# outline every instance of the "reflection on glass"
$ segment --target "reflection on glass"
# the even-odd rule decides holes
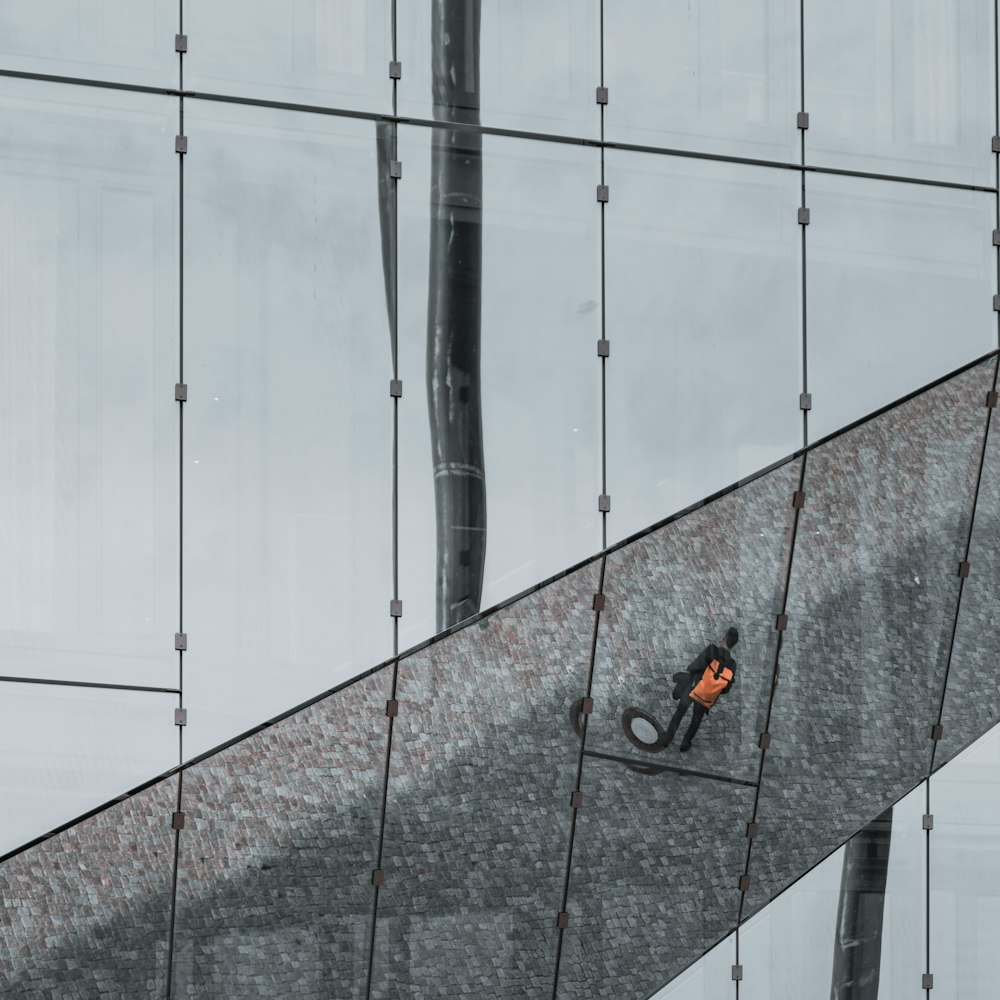
[[[556,915],[561,911],[579,750],[577,740],[567,721],[573,701],[586,692],[594,617],[591,601],[599,583],[599,563],[594,563],[399,662],[399,713],[394,729],[383,852],[385,884],[380,892],[372,996],[390,1000],[405,982],[412,995],[452,997],[468,993],[494,998],[551,993],[558,934]]]
[[[600,372],[594,356],[601,323],[595,289],[599,286],[599,219],[594,190],[599,162],[596,150],[486,135],[482,137],[483,170],[481,220],[482,257],[480,382],[486,515],[485,542],[473,522],[453,539],[457,558],[441,563],[441,539],[427,529],[435,522],[436,453],[430,439],[427,397],[441,398],[439,358],[430,348],[437,343],[443,307],[434,298],[444,292],[429,270],[432,137],[427,129],[400,127],[400,157],[406,166],[399,187],[399,354],[405,393],[400,405],[400,575],[406,613],[401,623],[401,647],[411,645],[435,631],[435,566],[470,567],[485,547],[482,605],[488,607],[593,554],[600,548]],[[446,386],[456,409],[475,404],[471,387],[464,395],[451,379]],[[481,214],[475,203],[454,208],[459,221]],[[463,379],[475,361],[461,356],[453,360]],[[472,280],[459,260],[451,279]],[[459,133],[446,132],[436,141],[464,143]],[[447,610],[460,607],[465,591],[458,589]],[[460,618],[477,610],[471,601]],[[455,477],[472,470],[460,467],[452,470]]]
[[[1000,922],[1000,730],[996,727],[934,776],[931,783],[931,799],[935,826],[931,838],[931,937],[930,948],[935,995],[950,1000],[991,1000],[996,994],[996,929]]]
[[[410,118],[441,117],[434,101],[433,67],[450,63],[433,57],[434,43],[443,22],[474,8],[481,8],[480,49],[478,76],[481,118],[484,125],[528,131],[597,137],[600,117],[594,91],[600,80],[598,0],[482,0],[482,4],[468,4],[463,0],[439,0],[397,4],[398,54],[404,70],[398,87],[399,113]],[[471,36],[449,31],[448,46],[461,46]]]
[[[989,5],[953,0],[921,1],[901,4],[863,0],[848,0],[835,4],[808,4],[805,13],[805,107],[811,116],[806,141],[807,161],[822,165],[975,184],[991,184],[994,176],[989,138],[994,132],[995,79],[992,10]]]
[[[44,4],[30,0],[5,0],[0,7],[0,67],[11,70],[166,87],[177,86],[179,60],[175,48],[174,34],[178,31],[178,4],[169,2],[135,3],[124,0],[45,0]]]
[[[171,396],[177,369],[177,173],[171,138],[176,125],[176,102],[160,96],[8,79],[0,80],[0,228],[5,236],[0,253],[0,317],[6,374],[0,412],[0,674],[175,687],[178,662],[171,637],[177,629],[178,553],[177,405]]]
[[[983,400],[994,375],[990,360],[811,452],[806,460],[805,503],[799,521],[788,598],[788,628],[784,635],[757,816],[761,831],[753,849],[752,882],[747,901],[750,913],[912,787],[927,772],[958,593],[957,566],[968,528],[984,423]],[[830,810],[832,801],[844,803],[843,810]]]
[[[368,122],[196,102],[187,115],[187,132],[200,154],[186,164],[187,238],[185,460],[185,630],[190,638],[185,660],[185,700],[193,709],[184,750],[194,755],[391,656],[392,536],[392,410],[387,388],[392,372],[379,237],[375,128]]]
[[[365,996],[373,894],[372,871],[376,867],[387,730],[385,703],[391,692],[391,670],[385,669],[184,771],[185,826],[180,843],[174,959],[174,997],[328,997],[334,983],[337,998],[357,1000]]]
[[[594,679],[595,710],[588,726],[588,749],[636,758],[651,766],[667,764],[755,781],[759,767],[758,734],[764,729],[777,643],[774,621],[781,608],[793,520],[792,498],[799,485],[801,461],[794,461],[608,555],[604,586],[606,607],[601,619]],[[669,750],[639,749],[624,736],[619,720],[632,707],[651,713],[663,733],[678,705],[692,702],[687,689],[675,692],[673,674],[686,670],[708,643],[718,644],[729,626],[737,627],[740,639],[730,652],[737,662],[732,686],[708,712],[686,757],[678,752],[695,710],[691,705]]]
[[[664,3],[659,0],[604,0],[605,79],[610,91],[605,123],[608,140],[798,163],[800,143],[796,122],[799,100],[799,3],[792,0],[703,0],[697,3]]]
[[[166,996],[166,988],[175,836],[170,823],[177,800],[177,779],[171,777],[0,865],[0,891],[5,902],[0,918],[3,960],[0,964],[0,991],[6,997],[57,997],[69,1000],[89,1000],[95,996],[140,997]]]
[[[985,451],[969,551],[970,574],[964,582],[959,613],[950,660],[942,715],[943,735],[935,754],[935,766],[941,765],[1000,721],[1000,702],[996,697],[998,673],[1000,669],[1000,606],[998,591],[1000,584],[1000,423],[994,410]]]
[[[994,195],[818,174],[809,176],[807,191],[812,220],[808,228],[808,369],[813,408],[809,416],[810,439],[814,441],[982,355],[996,346],[996,318],[991,306],[997,270],[990,232],[995,214]]]
[[[649,1000],[723,1000],[727,997],[735,997],[735,984],[732,979],[732,967],[736,962],[735,935],[730,935],[687,969],[654,995]]]
[[[199,0],[184,7],[184,23],[190,42],[184,65],[184,84],[188,89],[343,109],[388,113],[392,111],[389,66],[391,55],[390,3],[364,0],[292,0],[279,6],[265,0]]]
[[[612,199],[607,208],[607,332],[613,346],[607,366],[608,477],[613,489],[608,541],[621,539],[784,457],[801,443],[801,415],[797,406],[801,384],[800,235],[795,221],[800,185],[792,172],[609,150],[606,170]]]
[[[583,797],[574,839],[568,911],[569,925],[564,936],[560,965],[559,996],[573,998],[648,996],[679,974],[734,927],[739,899],[737,885],[746,857],[745,829],[753,809],[754,789],[690,774],[643,775],[616,762],[587,757],[582,783]],[[721,988],[712,996],[725,996]]]

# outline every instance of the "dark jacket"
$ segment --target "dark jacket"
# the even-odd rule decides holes
[[[729,668],[733,673],[733,678],[723,690],[720,696],[727,695],[735,685],[736,677],[736,662],[731,653],[726,649],[713,643],[706,646],[685,671],[691,677],[685,694],[689,695],[703,675],[706,668],[710,666],[713,660],[718,660],[720,666]]]

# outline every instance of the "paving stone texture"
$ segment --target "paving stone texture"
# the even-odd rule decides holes
[[[91,1000],[98,997],[121,998],[163,996],[165,991],[175,839],[170,822],[177,803],[177,777],[168,778],[7,861],[0,868],[0,995],[7,1000]]]

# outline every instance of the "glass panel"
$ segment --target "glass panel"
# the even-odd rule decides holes
[[[169,778],[0,865],[0,894],[6,903],[0,911],[0,940],[5,958],[0,965],[0,992],[9,997],[51,997],[85,1000],[98,996],[152,997],[165,996],[175,836],[170,826],[177,799],[176,778]]]
[[[608,150],[607,171],[612,199],[607,208],[607,329],[613,348],[607,367],[608,476],[612,494],[608,541],[621,539],[784,457],[801,443],[801,415],[797,405],[801,384],[801,239],[796,221],[800,181],[790,172]]]
[[[599,551],[602,541],[598,497],[600,493],[600,368],[595,345],[600,335],[599,284],[599,212],[595,197],[600,155],[594,149],[483,135],[482,156],[452,131],[400,127],[400,153],[405,165],[399,192],[400,373],[406,388],[400,407],[400,572],[405,611],[400,642],[404,649],[435,631],[435,560],[452,587],[442,593],[438,629],[511,596]],[[470,162],[482,164],[481,210],[464,202],[458,213],[439,199],[440,186],[478,183],[465,170]],[[428,385],[439,417],[434,450],[428,415]],[[435,523],[435,486],[441,503],[438,535],[427,529]],[[475,326],[481,310],[481,348],[475,344]],[[432,162],[432,138],[443,143]],[[482,277],[475,263],[481,241]]]
[[[575,700],[586,693],[593,626],[592,597],[599,584],[599,563],[594,563],[399,662],[399,714],[394,731],[383,854],[385,885],[380,893],[372,998],[396,997],[403,982],[412,996],[474,995],[504,997],[550,994],[554,970],[572,813],[570,799],[576,783],[579,754],[577,738],[568,722]]]
[[[969,553],[970,574],[964,583],[950,662],[942,716],[943,736],[937,747],[934,765],[939,766],[1000,721],[1000,701],[996,698],[1000,656],[1000,593],[1000,423],[994,410],[984,457]]]
[[[697,3],[663,3],[658,0],[604,0],[605,78],[610,91],[605,123],[607,140],[799,163],[800,143],[796,122],[800,94],[799,67],[799,3],[795,0],[707,0]]]
[[[840,4],[809,4],[805,17],[805,105],[811,116],[806,141],[808,162],[828,166],[976,184],[992,184],[994,167],[988,137],[994,134],[994,46],[991,6],[956,0],[915,0],[909,4],[886,0],[846,0]]]
[[[588,724],[587,749],[639,759],[650,765],[666,764],[756,782],[759,767],[758,736],[764,730],[777,644],[776,615],[781,612],[793,520],[792,498],[799,485],[801,462],[795,461],[608,555],[605,583],[606,607],[601,619],[594,683],[595,711]],[[678,701],[673,700],[673,674],[686,669],[710,643],[719,643],[730,625],[740,632],[733,651],[737,667],[732,687],[704,717],[704,724],[686,757],[677,755],[695,710],[686,690]],[[662,736],[674,713],[684,705],[685,714],[667,753],[637,749],[623,731],[626,711],[637,707],[657,721],[643,742],[652,743]]]
[[[392,536],[392,406],[387,389],[392,370],[380,247],[374,125],[367,122],[228,105],[194,103],[187,116],[188,133],[200,152],[186,166],[187,251],[186,352],[190,389],[185,411],[185,628],[190,637],[185,663],[185,701],[193,709],[184,749],[193,756],[391,656]]]
[[[0,262],[3,383],[0,402],[0,674],[176,687],[177,659],[171,638],[177,627],[178,555],[177,405],[172,399],[177,367],[177,170],[172,138],[176,123],[176,102],[164,97],[8,79],[0,80]]]
[[[996,994],[996,929],[1000,922],[1000,729],[995,728],[932,778],[932,806],[935,827],[931,837],[931,965],[934,976],[934,994],[944,1000],[991,1000]]]
[[[172,723],[176,695],[44,685],[7,683],[0,685],[0,795],[5,803],[0,826],[0,854],[16,848],[161,773],[177,763],[177,732]]]
[[[807,186],[812,221],[808,228],[808,366],[813,408],[809,416],[810,440],[816,440],[990,351],[996,342],[996,318],[991,306],[997,267],[990,234],[996,212],[994,195],[853,178],[810,174]]]
[[[760,834],[754,845],[747,914],[761,905],[896,800],[927,773],[958,592],[957,564],[964,549],[984,425],[983,401],[994,371],[990,360],[812,451],[806,461],[805,502],[798,526],[788,601],[788,629],[784,634],[770,730],[773,742],[766,755],[758,810]]]
[[[200,0],[184,5],[185,30],[192,41],[184,61],[184,82],[187,89],[263,99],[363,111],[392,113],[392,85],[388,74],[391,55],[390,0],[291,0],[279,6],[268,0]]]
[[[174,47],[174,36],[178,29],[178,4],[167,2],[137,3],[131,0],[27,0],[5,0],[0,7],[0,65],[4,69],[166,87],[177,87],[179,59]],[[96,91],[89,92],[96,104],[107,99]]]
[[[736,985],[732,980],[732,966],[736,963],[735,935],[730,935],[655,995],[649,1000],[720,1000],[727,997],[736,998]],[[637,964],[645,962],[645,956],[636,955]]]
[[[740,928],[740,955],[744,969],[740,1000],[821,1000],[855,996],[860,983],[864,996],[889,998],[917,996],[923,970],[926,902],[925,839],[921,818],[925,810],[925,785],[920,786],[786,890]]]
[[[738,910],[738,881],[746,859],[745,829],[753,810],[754,789],[689,774],[642,775],[618,762],[587,757],[582,781],[584,802],[578,818],[574,842],[569,901],[569,926],[564,936],[560,967],[559,998],[647,997],[685,969],[696,958],[733,928]]]
[[[179,855],[174,963],[174,995],[185,997],[328,997],[333,983],[338,997],[360,1000],[365,994],[373,901],[372,872],[376,867],[387,738],[385,703],[391,692],[391,670],[380,671],[184,771],[184,801],[187,818]]]
[[[453,106],[449,100],[435,106],[433,73],[435,37],[463,39],[463,47],[456,62],[463,63],[475,37],[473,22],[466,22],[466,5],[453,3],[405,2],[397,5],[399,56],[403,63],[403,75],[398,87],[399,115],[426,119],[475,120],[478,96],[479,118],[483,125],[528,131],[595,138],[599,137],[599,108],[595,101],[595,89],[600,81],[600,29],[598,0],[483,0],[481,7],[478,95],[473,87],[459,85],[451,93],[459,95]],[[451,65],[450,47],[439,62],[443,67]]]

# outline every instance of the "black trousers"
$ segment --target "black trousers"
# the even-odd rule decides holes
[[[698,730],[704,717],[709,710],[688,696],[684,696],[680,700],[667,728],[664,739],[665,746],[671,743],[684,716],[689,706],[693,706],[692,713],[692,718],[682,740],[682,746],[689,746]]]

